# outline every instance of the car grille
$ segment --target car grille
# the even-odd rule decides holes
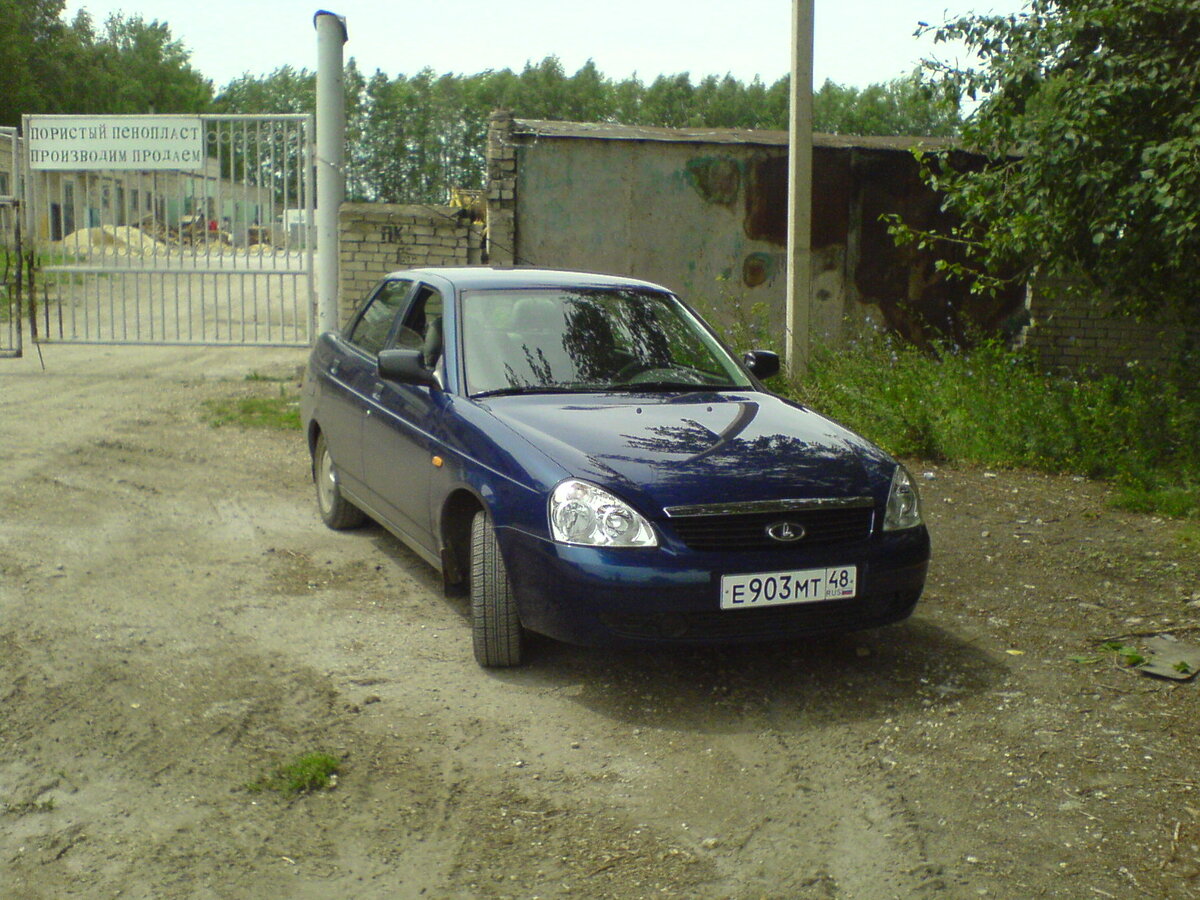
[[[868,537],[872,529],[874,509],[867,507],[802,510],[787,512],[763,512],[689,516],[669,519],[667,523],[689,549],[700,551],[728,551],[778,549],[787,546],[801,548],[812,545],[854,541]],[[767,528],[783,521],[804,526],[804,538],[790,544],[777,541],[768,535]]]
[[[745,610],[725,610],[672,614],[603,614],[600,620],[619,637],[637,640],[664,640],[691,643],[775,640],[828,632],[852,631],[891,623],[910,615],[921,593],[920,589],[895,592],[843,601],[791,605]]]

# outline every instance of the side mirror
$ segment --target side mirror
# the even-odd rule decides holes
[[[779,373],[780,369],[780,358],[775,352],[760,350],[750,350],[743,357],[743,362],[752,374],[759,379],[767,379]]]
[[[378,356],[377,372],[381,378],[414,385],[435,386],[437,382],[433,371],[424,367],[422,352],[418,350],[393,348],[382,350]]]

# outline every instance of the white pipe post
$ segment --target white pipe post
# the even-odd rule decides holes
[[[786,306],[786,341],[785,356],[789,373],[794,378],[806,373],[810,349],[811,322],[811,232],[812,198],[812,118],[813,0],[792,0],[792,67],[790,83],[788,215],[787,246],[788,280]]]
[[[345,112],[343,46],[348,38],[344,17],[320,9],[313,18],[318,38],[317,93],[316,99],[317,159],[317,259],[318,333],[336,330],[339,324],[338,296],[339,276],[338,217],[345,194],[344,158],[345,154]]]

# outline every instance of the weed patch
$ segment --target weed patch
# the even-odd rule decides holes
[[[1147,658],[1138,648],[1127,645],[1120,641],[1107,641],[1100,645],[1098,652],[1090,654],[1069,657],[1070,661],[1085,665],[1098,663],[1107,660],[1123,668],[1135,668],[1147,662]]]
[[[7,803],[3,805],[3,812],[8,815],[21,816],[32,813],[41,813],[53,811],[55,807],[55,801],[51,798],[43,801],[27,801],[16,803]]]
[[[232,426],[246,428],[262,428],[278,430],[298,430],[300,426],[299,402],[296,394],[285,385],[280,385],[278,393],[208,400],[203,403],[208,413],[208,422],[215,427]]]
[[[270,773],[257,781],[247,785],[247,789],[256,793],[267,791],[275,792],[289,798],[331,787],[336,784],[336,777],[340,769],[340,762],[337,757],[321,752],[311,752],[296,756],[291,760],[274,768]]]
[[[1187,526],[1178,532],[1175,539],[1178,546],[1185,550],[1194,551],[1194,558],[1200,557],[1200,526]]]

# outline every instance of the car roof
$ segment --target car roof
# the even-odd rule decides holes
[[[506,289],[545,287],[641,288],[667,292],[668,289],[658,284],[627,277],[567,270],[520,267],[463,266],[459,267],[424,267],[388,273],[387,278],[441,278],[453,284],[457,290]]]

